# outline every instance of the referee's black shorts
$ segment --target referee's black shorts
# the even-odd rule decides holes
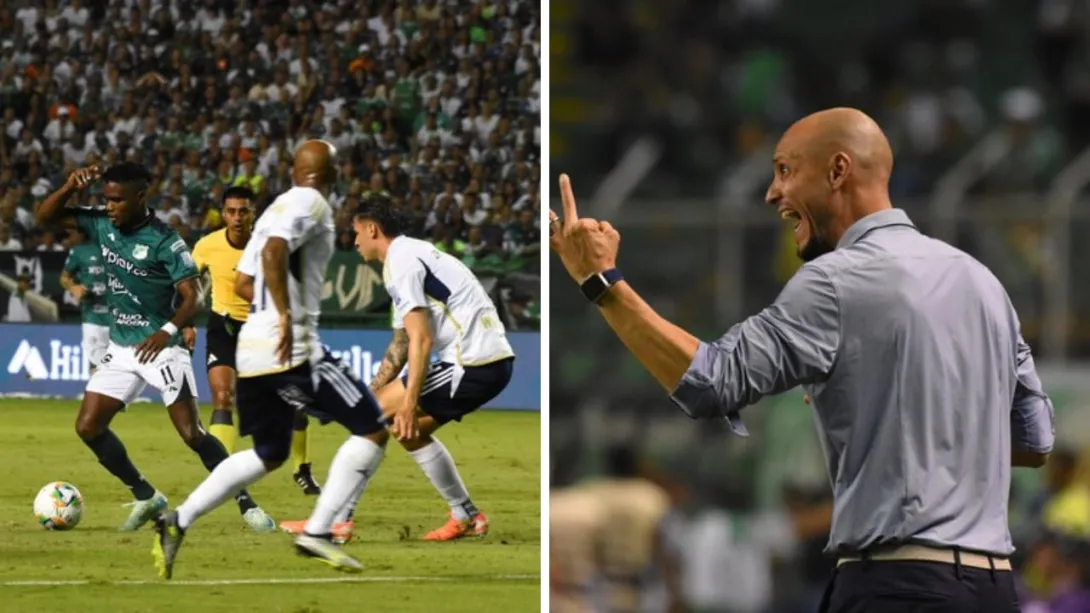
[[[211,313],[206,328],[206,367],[207,371],[219,366],[226,366],[234,370],[236,369],[235,357],[237,345],[238,333],[244,322],[216,313]]]

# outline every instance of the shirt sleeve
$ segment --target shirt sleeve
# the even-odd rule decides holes
[[[1017,377],[1011,415],[1012,442],[1020,448],[1035,453],[1046,453],[1051,452],[1054,444],[1054,410],[1051,400],[1043,390],[1042,384],[1035,368],[1035,363],[1029,346],[1019,333],[1017,357]]]
[[[99,237],[100,222],[105,221],[109,223],[103,210],[89,207],[75,207],[71,209],[73,218],[78,226],[87,233],[89,238],[96,243],[101,241]]]
[[[813,265],[805,265],[792,278],[772,305],[734,326],[719,340],[701,343],[689,368],[670,398],[692,418],[725,418],[734,432],[741,435],[749,434],[739,418],[740,410],[766,396],[780,393],[800,385],[823,381],[833,369],[841,339],[839,303],[835,287],[825,272]]]
[[[175,235],[160,242],[158,257],[165,267],[172,281],[176,284],[183,280],[198,276],[198,270],[188,247],[182,238]]]
[[[413,310],[419,308],[426,308],[428,304],[424,288],[427,271],[423,263],[415,258],[406,258],[399,261],[392,261],[388,263],[392,270],[391,280],[386,286],[394,307],[392,327],[398,329],[404,328],[404,317]]]
[[[80,258],[77,257],[77,250],[70,250],[63,266],[64,271],[72,275],[77,274],[80,268]]]
[[[318,232],[322,225],[324,214],[323,208],[316,199],[306,206],[282,201],[276,202],[262,216],[271,215],[265,229],[270,238],[274,237],[283,239],[287,242],[291,251],[296,250]]]

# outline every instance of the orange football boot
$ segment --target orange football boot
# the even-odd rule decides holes
[[[455,518],[449,513],[449,519],[446,524],[426,534],[423,538],[429,541],[449,541],[467,537],[482,537],[487,534],[489,527],[488,518],[482,513],[478,513],[470,519],[463,521]]]
[[[338,522],[334,524],[332,530],[333,542],[337,544],[344,544],[350,541],[353,535],[354,527],[354,521],[350,521],[344,522]],[[303,534],[305,530],[306,520],[301,520],[297,521],[284,521],[279,524],[280,530],[293,534]]]

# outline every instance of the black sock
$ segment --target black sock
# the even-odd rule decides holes
[[[147,500],[153,497],[156,489],[148,483],[132,463],[122,442],[111,430],[107,429],[100,435],[84,442],[95,454],[102,465],[112,474],[120,480],[130,489],[137,500]]]
[[[299,432],[308,430],[309,420],[307,414],[302,411],[296,411],[293,423],[293,431]]]
[[[197,447],[196,451],[205,467],[210,472],[214,470],[216,466],[229,457],[224,447],[220,441],[211,435],[204,435]],[[258,506],[253,500],[246,490],[242,490],[234,497],[241,513],[243,514],[249,510]]]
[[[249,510],[258,507],[246,490],[242,490],[235,496],[235,500],[238,506],[240,513],[244,514]]]
[[[471,519],[478,515],[479,511],[471,501],[468,501],[460,505],[462,509],[468,516]]]
[[[212,425],[233,425],[232,412],[230,409],[222,410],[217,409],[212,412],[210,423]]]

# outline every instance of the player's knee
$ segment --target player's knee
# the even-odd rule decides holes
[[[386,445],[389,439],[389,434],[387,430],[384,429],[368,434],[364,437],[379,446],[385,448]]]
[[[401,444],[406,451],[411,452],[416,451],[428,445],[433,442],[433,440],[430,434],[419,434],[416,438],[400,441]]]
[[[255,441],[254,447],[254,451],[262,461],[266,469],[270,472],[280,467],[289,457],[291,452],[291,444],[271,443],[263,441],[259,442]]]
[[[205,436],[210,436],[196,424],[181,427],[178,431],[183,441],[188,447],[194,451],[198,451]]]
[[[105,427],[92,418],[82,416],[77,418],[75,425],[75,429],[78,436],[85,441],[89,441],[99,436],[105,431]]]
[[[223,389],[213,391],[213,402],[214,410],[219,411],[225,411],[230,412],[234,401],[234,393],[230,390],[221,390]]]

